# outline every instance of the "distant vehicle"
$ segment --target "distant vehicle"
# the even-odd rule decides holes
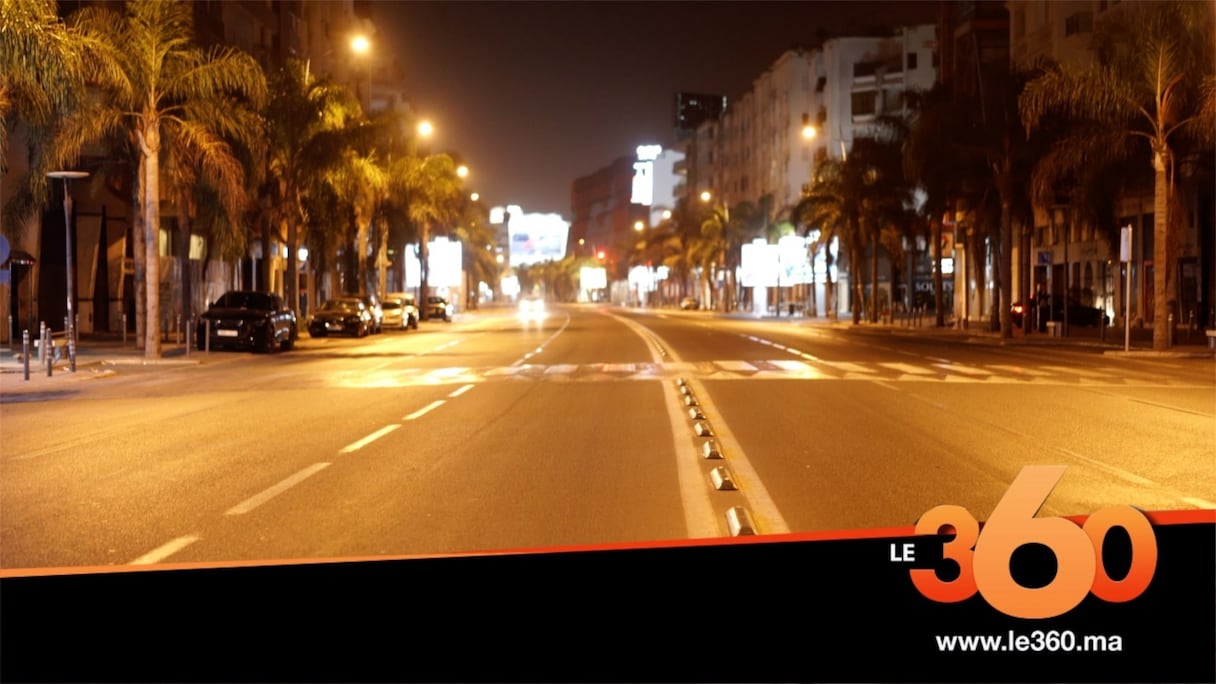
[[[1103,309],[1085,305],[1074,299],[1069,299],[1067,312],[1069,325],[1075,325],[1081,327],[1104,327],[1110,324],[1110,318]],[[1013,327],[1022,327],[1025,314],[1032,312],[1032,308],[1019,300],[1011,306],[1010,314]],[[1064,306],[1058,299],[1053,297],[1050,306],[1050,316],[1045,316],[1042,311],[1038,313],[1042,322],[1049,321],[1064,322]]]
[[[314,312],[308,323],[308,331],[311,337],[325,337],[331,335],[344,335],[354,337],[363,337],[370,334],[374,324],[371,312],[360,297],[340,297],[327,300]]]
[[[195,337],[199,349],[244,349],[267,353],[279,350],[287,351],[293,348],[298,336],[296,315],[277,294],[262,292],[233,290],[225,293],[201,315],[196,326]]]
[[[382,326],[386,329],[397,329],[401,330],[417,328],[417,311],[411,300],[409,304],[403,297],[390,294],[383,299],[381,306],[383,313]]]
[[[379,300],[375,295],[369,294],[359,296],[368,310],[372,318],[372,327],[370,332],[377,334],[382,332],[383,326],[383,311]]]
[[[682,299],[680,303],[680,308],[683,310],[694,310],[699,308],[699,303],[694,297],[688,296]]]
[[[525,323],[532,322],[541,322],[547,317],[547,313],[544,299],[537,296],[527,296],[520,299],[518,303],[518,315],[521,321]]]
[[[427,317],[430,319],[440,319],[446,322],[451,322],[452,306],[444,297],[433,295],[427,299]]]

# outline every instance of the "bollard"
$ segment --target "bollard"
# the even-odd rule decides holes
[[[73,329],[69,324],[72,318],[65,316],[65,348],[68,353],[69,369],[72,373],[76,371],[75,356],[75,334]]]
[[[53,352],[48,349],[51,342],[51,336],[49,328],[44,327],[42,346],[44,353],[44,357],[47,377],[52,377],[53,373]]]
[[[13,316],[9,315],[7,318],[8,327],[6,329],[6,334],[8,337],[10,348],[10,352],[13,348],[15,343],[12,335],[13,329]]]
[[[23,332],[23,349],[22,353],[23,363],[23,370],[24,380],[26,381],[30,380],[29,358],[29,330],[25,329]]]
[[[182,340],[181,339],[181,316],[177,314],[175,321],[176,330],[175,331],[175,344],[180,345]]]
[[[210,350],[210,336],[211,320],[207,319],[205,327],[205,352],[209,354]]]
[[[190,317],[187,321],[185,331],[185,354],[188,358],[190,354],[190,348],[192,345],[191,333],[193,328],[193,317]]]
[[[127,340],[127,317],[124,312],[121,316],[122,342],[125,347]]]
[[[39,336],[36,346],[38,347],[38,361],[40,365],[45,362],[45,345],[46,329],[45,322],[40,321]]]

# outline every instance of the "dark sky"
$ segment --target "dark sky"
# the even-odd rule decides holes
[[[936,1],[907,0],[903,2],[704,2],[459,1],[431,2],[376,2],[377,48],[388,45],[404,70],[404,88],[418,110],[436,125],[435,148],[461,154],[472,171],[467,185],[491,205],[520,204],[525,212],[554,212],[570,218],[570,187],[575,178],[592,173],[645,143],[669,144],[673,141],[672,104],[676,91],[739,95],[788,47],[816,44],[822,31],[848,35],[877,26],[934,22]]]

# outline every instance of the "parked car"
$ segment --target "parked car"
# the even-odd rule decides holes
[[[1013,303],[1010,310],[1011,321],[1014,327],[1022,327],[1025,315],[1038,315],[1040,325],[1050,321],[1064,322],[1064,304],[1057,298],[1049,298],[1050,304],[1044,302],[1039,306],[1049,306],[1050,312],[1041,311],[1032,304],[1027,304],[1020,301]],[[1067,304],[1068,324],[1083,327],[1093,327],[1106,326],[1110,324],[1110,318],[1103,309],[1085,305],[1074,299],[1069,299]]]
[[[372,326],[370,332],[376,334],[381,333],[383,329],[383,311],[380,300],[375,295],[370,294],[359,296],[372,317]]]
[[[364,337],[370,333],[374,325],[372,315],[361,297],[339,297],[327,300],[315,311],[308,323],[308,331],[311,337],[325,337],[329,335],[343,335],[355,337]]]
[[[685,296],[680,303],[680,308],[683,310],[696,310],[699,306],[699,302],[693,296]]]
[[[297,320],[296,315],[277,294],[264,292],[235,290],[227,292],[208,307],[207,311],[200,316],[195,328],[195,337],[198,349],[244,349],[267,353],[279,350],[287,351],[293,348],[298,336]]]
[[[430,319],[439,319],[450,322],[453,309],[451,304],[444,297],[432,295],[427,299],[427,317]]]
[[[381,305],[384,315],[383,325],[390,328],[397,327],[403,329],[418,329],[418,311],[415,296],[409,293],[391,293],[385,297]]]

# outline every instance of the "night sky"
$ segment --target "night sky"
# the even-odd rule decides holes
[[[497,2],[383,2],[373,5],[378,17],[376,44],[392,50],[404,72],[404,89],[420,113],[436,125],[434,148],[458,153],[473,171],[467,184],[490,205],[518,204],[527,212],[561,213],[569,220],[571,182],[633,152],[638,144],[673,142],[672,105],[676,91],[723,94],[733,98],[749,90],[752,81],[788,47],[817,45],[823,32],[860,33],[876,26],[935,22],[936,1],[909,0],[902,2],[626,2],[525,2],[504,0]]]

